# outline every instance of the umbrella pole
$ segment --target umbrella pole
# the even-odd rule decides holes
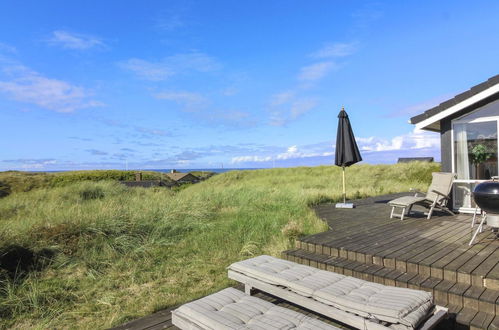
[[[343,165],[342,169],[343,177],[343,199],[345,205],[346,203],[346,195],[345,178],[345,168]]]

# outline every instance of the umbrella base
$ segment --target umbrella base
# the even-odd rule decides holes
[[[352,203],[338,203],[334,206],[337,208],[355,208],[355,205]]]

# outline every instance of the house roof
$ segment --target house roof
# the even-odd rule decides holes
[[[439,105],[427,110],[423,113],[411,118],[409,122],[416,125],[416,128],[434,131],[440,131],[440,120],[458,112],[491,96],[499,93],[499,75],[496,75],[464,92],[459,94],[452,98],[439,104]]]
[[[119,181],[123,184],[129,187],[142,187],[146,188],[153,187],[168,187],[173,186],[176,184],[172,182],[167,182],[159,180],[144,180],[142,181]]]
[[[167,176],[176,181],[178,181],[187,177],[187,178],[192,177],[191,180],[194,180],[198,178],[190,173],[167,173]]]

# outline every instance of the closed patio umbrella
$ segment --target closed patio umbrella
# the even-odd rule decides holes
[[[346,197],[345,174],[345,168],[363,160],[358,149],[355,139],[348,116],[343,107],[338,116],[339,119],[338,124],[335,155],[335,165],[342,167],[343,179],[343,203],[336,204],[336,207],[341,208],[354,208],[353,204],[346,204]]]

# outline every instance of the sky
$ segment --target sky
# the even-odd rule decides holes
[[[365,163],[395,163],[399,157],[433,156],[440,161],[439,134],[416,131],[408,119],[499,73],[499,1],[291,1],[287,0],[135,1],[76,1],[29,0],[21,2],[8,0],[0,3],[0,170],[150,169],[231,168],[309,166],[333,164],[338,113],[344,105],[350,119]]]

